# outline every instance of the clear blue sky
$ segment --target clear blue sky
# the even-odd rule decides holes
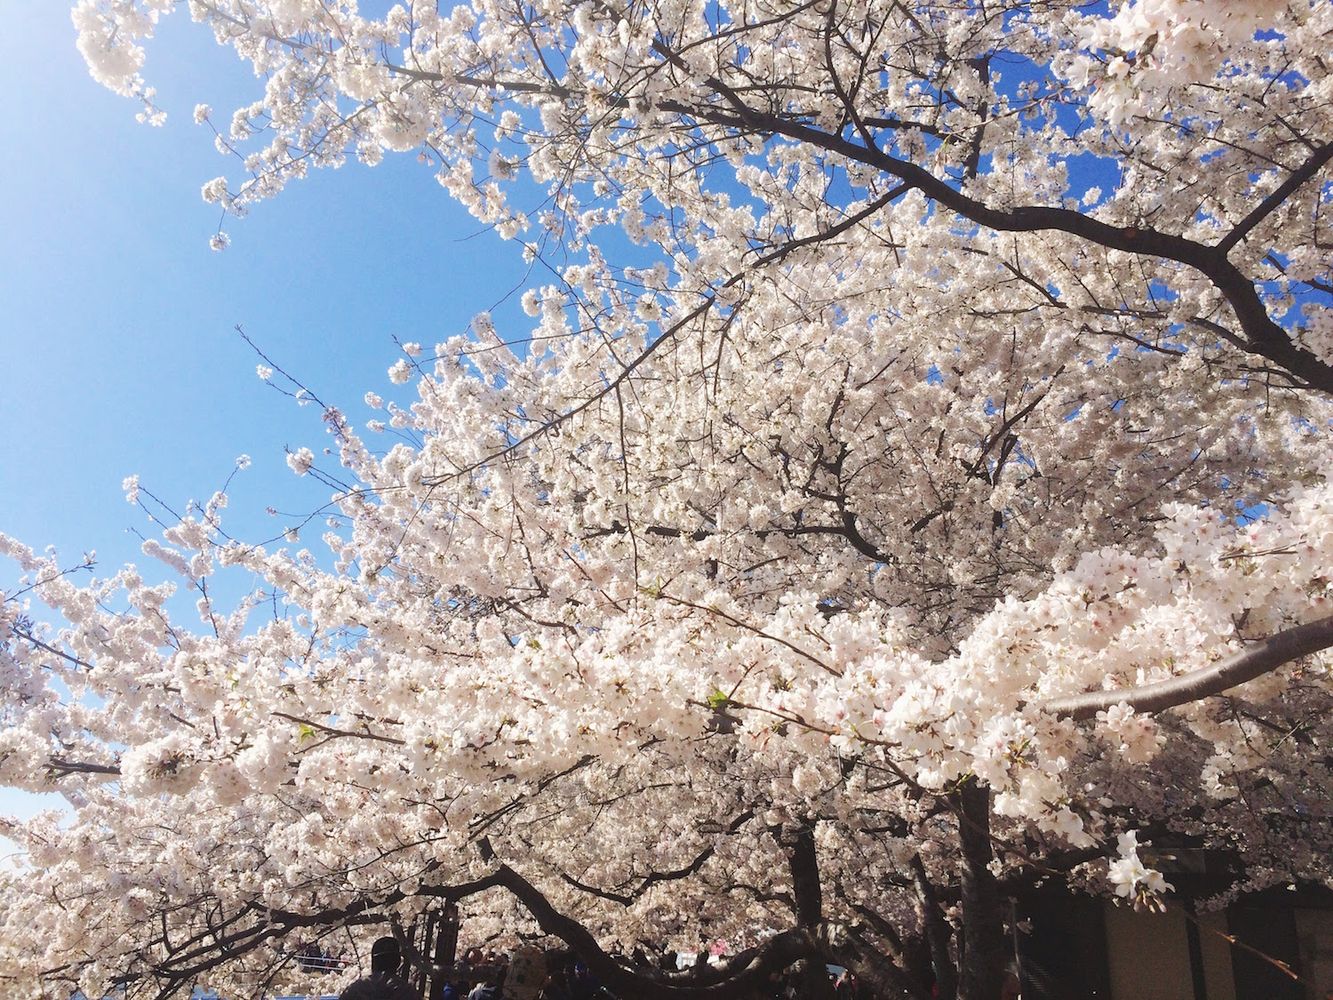
[[[283,446],[320,448],[326,439],[316,407],[300,408],[258,381],[255,356],[232,330],[237,324],[328,402],[344,407],[360,424],[369,414],[359,402],[367,388],[392,396],[384,370],[399,357],[393,337],[430,344],[463,330],[473,314],[501,300],[525,276],[516,246],[482,232],[412,157],[391,157],[374,170],[355,165],[316,174],[242,220],[228,220],[232,248],[218,255],[206,245],[219,216],[199,195],[201,183],[234,167],[213,149],[210,130],[192,123],[194,103],[205,100],[222,116],[259,93],[257,80],[182,13],[166,19],[160,44],[150,46],[147,73],[170,120],[160,130],[135,123],[136,106],[93,83],[76,50],[66,2],[59,0],[0,0],[0,92],[5,95],[0,182],[0,424],[5,431],[0,471],[0,529],[40,549],[51,543],[71,559],[94,548],[103,573],[131,560],[149,569],[131,528],[149,532],[144,516],[124,502],[121,481],[136,472],[146,487],[177,506],[218,489],[242,452],[255,463],[233,483],[229,523],[244,539],[268,538],[284,525],[262,513],[268,504],[292,511],[311,510],[327,499],[327,490],[288,471]],[[26,812],[30,803],[0,789],[0,811]],[[14,588],[16,568],[0,560],[0,591]],[[522,320],[514,298],[495,317]]]
[[[358,403],[367,388],[390,394],[384,371],[398,356],[393,337],[430,344],[463,329],[474,312],[489,307],[524,279],[515,246],[482,231],[411,157],[392,157],[374,171],[357,165],[317,173],[243,219],[226,221],[234,245],[219,255],[206,246],[219,217],[198,195],[202,182],[233,167],[211,147],[211,132],[190,120],[195,101],[212,103],[221,118],[259,86],[243,67],[180,14],[166,20],[161,44],[150,46],[147,73],[171,118],[161,130],[137,124],[134,104],[103,90],[90,79],[74,47],[67,6],[59,0],[0,0],[0,86],[6,96],[6,154],[0,161],[5,204],[0,232],[0,328],[4,351],[0,420],[8,431],[0,478],[0,528],[39,547],[51,543],[72,554],[95,547],[104,567],[137,557],[137,540],[125,531],[143,518],[122,502],[120,483],[129,473],[173,503],[207,495],[224,480],[236,455],[247,452],[256,464],[235,483],[236,521],[272,502],[289,510],[324,499],[322,489],[293,479],[285,467],[283,445],[318,447],[325,440],[315,407],[299,410],[255,378],[256,358],[232,329],[237,324],[328,401],[364,418]],[[267,534],[275,526],[265,518],[255,528]]]
[[[234,167],[212,148],[211,133],[190,118],[195,101],[208,101],[224,121],[240,97],[257,97],[259,84],[183,14],[166,19],[162,44],[150,46],[147,74],[170,118],[160,130],[135,123],[136,105],[95,85],[75,51],[67,4],[57,0],[0,0],[0,90],[6,98],[0,238],[0,326],[4,360],[0,420],[7,432],[0,472],[0,529],[40,547],[52,542],[72,554],[95,547],[104,566],[137,557],[137,541],[124,530],[144,519],[122,501],[121,480],[133,472],[164,499],[204,498],[225,479],[237,454],[249,453],[256,464],[236,482],[236,501],[257,511],[276,498],[283,507],[324,498],[322,488],[295,481],[284,465],[283,445],[321,445],[325,438],[315,407],[300,410],[255,378],[256,358],[232,329],[237,324],[328,401],[364,417],[358,402],[367,388],[390,394],[384,370],[399,356],[392,337],[430,344],[462,330],[475,312],[490,306],[524,278],[516,247],[478,229],[412,157],[392,157],[373,170],[357,165],[317,173],[242,220],[226,220],[234,245],[220,255],[207,248],[219,214],[199,197],[201,183]]]

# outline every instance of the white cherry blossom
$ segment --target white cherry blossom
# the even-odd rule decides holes
[[[958,955],[956,929],[1003,941],[1003,898],[1059,871],[1070,887],[1157,906],[1172,890],[1136,846],[1202,842],[1236,860],[1227,896],[1333,876],[1330,783],[1333,520],[1328,210],[1332,4],[1139,1],[1100,14],[1076,4],[698,2],[402,4],[375,18],[346,3],[84,0],[74,12],[85,57],[99,82],[151,104],[151,34],[163,14],[194,18],[265,80],[218,138],[242,155],[229,181],[204,189],[231,215],[254,207],[315,168],[423,151],[442,188],[535,264],[517,329],[479,313],[470,332],[394,363],[374,448],[337,409],[323,410],[329,506],[259,545],[223,531],[221,494],[144,545],[151,564],[105,576],[0,535],[0,550],[21,573],[0,602],[0,776],[11,787],[62,791],[71,811],[6,825],[28,867],[0,874],[0,974],[19,989],[177,988],[199,980],[244,994],[257,979],[305,989],[289,955],[306,930],[370,935],[456,896],[468,935],[555,929],[622,995],[693,998],[615,964],[612,940],[688,945],[720,937],[760,948],[755,965],[722,976],[734,996],[771,965],[834,960],[899,991],[992,1000],[1002,970],[978,948]],[[934,958],[926,970],[892,946],[886,927]],[[289,450],[292,471],[312,473],[316,449]],[[229,606],[212,578],[245,580]]]

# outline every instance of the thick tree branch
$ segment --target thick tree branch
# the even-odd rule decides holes
[[[931,989],[901,967],[896,960],[881,953],[874,944],[866,939],[859,929],[854,927],[848,930],[849,943],[834,948],[832,956],[838,963],[851,970],[858,980],[879,992],[875,995],[910,997],[914,1000],[931,1000],[933,995]]]
[[[46,766],[51,778],[58,778],[77,773],[116,776],[121,774],[120,766],[84,761],[73,761],[58,757],[50,757]]]
[[[1296,344],[1270,316],[1253,282],[1226,258],[1230,248],[1333,157],[1333,143],[1321,148],[1215,247],[1150,228],[1109,225],[1073,209],[1045,206],[996,208],[963,193],[918,164],[892,156],[873,143],[855,141],[843,135],[826,132],[797,117],[751,108],[736,92],[711,76],[701,81],[712,87],[725,103],[695,105],[666,98],[658,109],[729,129],[779,135],[835,153],[882,170],[971,222],[1002,232],[1061,231],[1104,247],[1171,260],[1190,266],[1206,276],[1230,304],[1244,332],[1247,349],[1278,364],[1309,386],[1333,394],[1333,366]],[[562,85],[462,76],[450,77],[389,65],[389,69],[416,80],[531,93],[546,93],[566,99],[576,95]],[[678,55],[658,48],[667,61],[677,66]],[[613,100],[614,105],[624,104],[624,97]]]
[[[790,831],[783,839],[788,858],[789,872],[792,882],[798,920],[804,926],[813,928],[818,926],[823,918],[823,903],[813,825],[803,824]]]
[[[989,787],[975,779],[964,784],[956,797],[959,842],[962,856],[960,898],[963,921],[963,941],[960,950],[958,993],[959,1000],[991,1000],[999,995],[1005,960],[1003,924],[1001,901],[995,876],[989,868],[994,858],[990,826],[991,798]]]
[[[943,998],[955,996],[957,988],[957,969],[950,954],[949,943],[952,933],[936,895],[935,890],[919,854],[911,858],[910,867],[917,898],[918,916],[928,944],[935,981],[939,996]]]
[[[1333,616],[1329,616],[1273,635],[1212,666],[1164,681],[1128,689],[1089,692],[1052,700],[1043,706],[1047,712],[1077,720],[1088,719],[1117,704],[1126,703],[1137,712],[1157,712],[1207,698],[1270,672],[1299,658],[1333,647]]]
[[[786,852],[798,923],[817,939],[824,924],[823,897],[813,823],[803,822],[778,834]],[[810,960],[802,962],[799,970],[800,994],[808,1000],[833,1000],[833,991],[822,961],[813,961],[818,956],[810,956]]]

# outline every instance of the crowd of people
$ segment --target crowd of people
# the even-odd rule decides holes
[[[635,1000],[616,996],[596,979],[585,964],[567,949],[545,950],[527,943],[507,955],[475,948],[468,950],[462,959],[448,968],[440,997],[444,1000]],[[345,988],[339,1000],[421,1000],[420,994],[408,985],[399,943],[392,937],[376,940],[371,952],[371,974]],[[681,971],[681,962],[677,952],[667,951],[653,960],[640,948],[627,957],[619,956],[625,964],[640,974],[654,976]],[[746,1000],[801,1000],[803,994],[798,977],[790,972],[774,974]],[[849,971],[829,969],[829,973],[837,1000],[866,1000],[868,995]],[[707,951],[700,951],[691,964],[701,966],[707,962]]]

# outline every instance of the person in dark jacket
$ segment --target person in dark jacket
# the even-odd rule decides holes
[[[382,937],[374,942],[371,953],[371,976],[352,982],[341,994],[341,1000],[418,1000],[416,995],[398,974],[402,961],[400,946],[394,937]]]

